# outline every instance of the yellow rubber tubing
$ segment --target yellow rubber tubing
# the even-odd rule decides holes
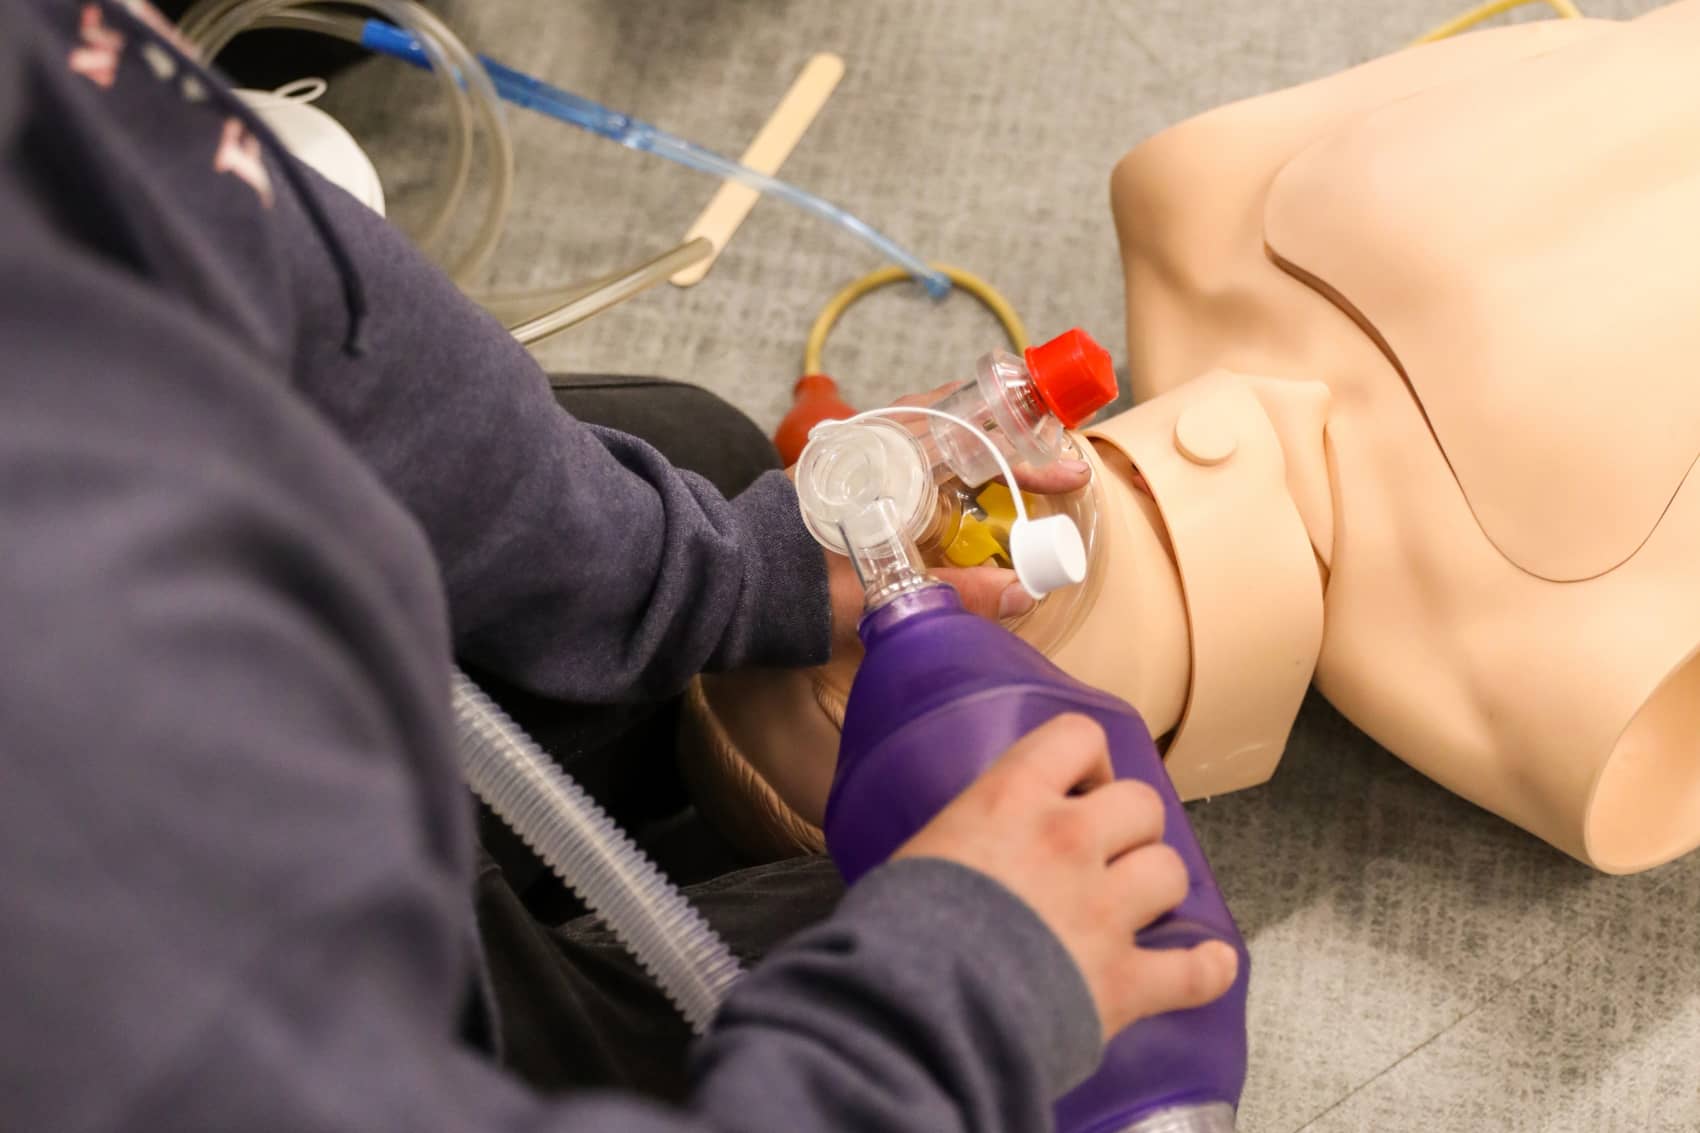
[[[1496,16],[1539,0],[1490,0],[1434,29],[1415,40],[1413,44],[1422,44],[1449,38]],[[1572,0],[1544,0],[1560,18],[1573,19],[1582,18],[1582,13]]]
[[[825,342],[830,332],[848,308],[868,293],[894,283],[913,280],[913,276],[903,268],[893,266],[879,269],[852,282],[836,294],[820,312],[810,330],[805,343],[803,369],[804,375],[820,373]],[[1007,299],[983,278],[968,271],[942,264],[928,265],[948,278],[954,286],[976,299],[998,319],[1013,349],[1019,354],[1030,344],[1025,327]]]

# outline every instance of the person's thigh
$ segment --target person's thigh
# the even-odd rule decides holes
[[[686,1054],[692,1035],[683,1018],[607,929],[590,916],[553,928],[540,925],[513,893],[500,871],[491,866],[478,879],[477,910],[499,1016],[503,1063],[537,1089],[548,1092],[589,1088],[628,1088],[661,1100],[676,1101],[684,1097]],[[789,936],[829,915],[843,891],[843,884],[829,859],[808,856],[745,869],[686,889],[687,896],[747,967]]]

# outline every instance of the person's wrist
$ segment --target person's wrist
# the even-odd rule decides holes
[[[711,665],[715,670],[747,666],[803,666],[823,663],[831,654],[833,620],[829,573],[820,548],[803,523],[792,481],[774,471],[763,475],[733,501],[740,523],[739,535],[743,548],[743,585],[737,622],[740,627]]]

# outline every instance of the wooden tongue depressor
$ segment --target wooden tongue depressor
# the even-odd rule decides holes
[[[843,75],[844,61],[834,54],[822,53],[812,57],[743,155],[741,163],[762,173],[775,175],[824,105]],[[701,281],[759,198],[759,192],[735,182],[725,181],[688,231],[684,241],[706,236],[714,245],[710,256],[670,276],[672,284],[685,288]]]

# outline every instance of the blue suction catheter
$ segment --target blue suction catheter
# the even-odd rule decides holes
[[[854,234],[913,276],[935,300],[944,298],[952,288],[948,278],[861,219],[822,198],[651,125],[485,57],[478,56],[499,96],[509,103],[541,113],[633,149],[652,154],[721,179],[737,181],[768,196],[779,198]],[[368,49],[429,70],[432,62],[411,34],[383,20],[365,20],[360,42]]]

